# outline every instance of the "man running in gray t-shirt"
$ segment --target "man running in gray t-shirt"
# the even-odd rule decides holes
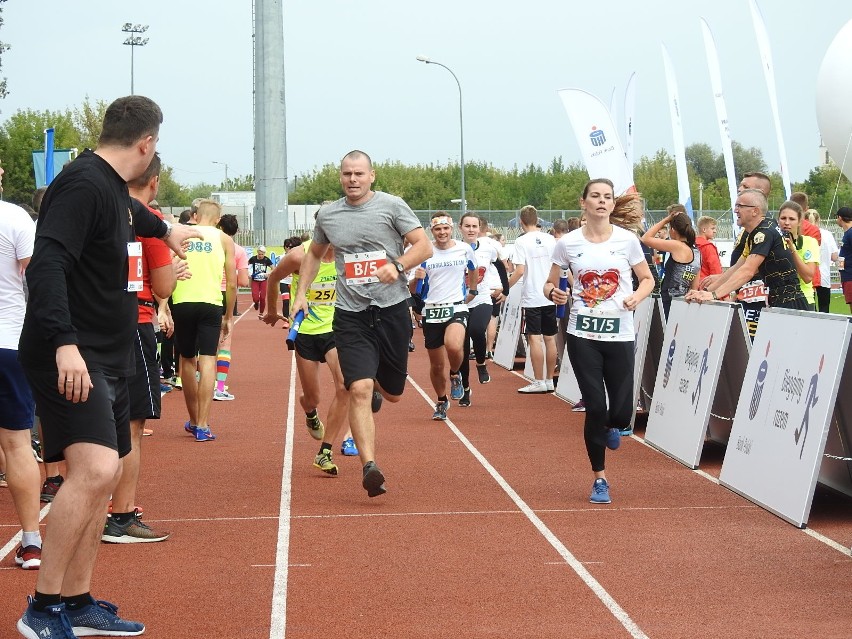
[[[374,388],[390,402],[399,402],[404,389],[407,372],[408,349],[411,333],[406,272],[432,256],[432,246],[416,216],[402,199],[370,189],[376,178],[369,155],[354,149],[341,160],[340,181],[346,197],[324,207],[319,211],[310,248],[303,258],[298,289],[291,310],[291,318],[300,310],[307,312],[306,288],[316,275],[320,260],[330,245],[334,246],[338,278],[336,288],[336,305],[333,326],[344,383],[350,394],[349,415],[350,424],[363,465],[363,486],[371,498],[385,493],[384,476],[375,463],[375,427],[371,409]],[[412,246],[403,254],[403,240]]]

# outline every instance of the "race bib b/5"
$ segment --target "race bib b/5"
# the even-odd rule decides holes
[[[142,246],[141,242],[127,242],[128,260],[128,275],[127,292],[139,292],[143,290],[143,281]]]
[[[351,285],[378,282],[379,280],[375,275],[376,271],[387,263],[386,251],[375,251],[366,253],[344,254],[345,282]]]

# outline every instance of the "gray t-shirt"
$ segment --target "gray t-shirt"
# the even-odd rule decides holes
[[[369,280],[371,271],[384,260],[396,259],[403,254],[403,235],[421,227],[419,220],[410,208],[401,198],[376,191],[370,200],[358,206],[349,205],[344,198],[321,208],[314,227],[313,240],[320,244],[332,244],[335,249],[335,258],[338,277],[336,286],[337,308],[355,312],[365,310],[371,305],[385,308],[406,300],[410,295],[404,273],[391,285]]]

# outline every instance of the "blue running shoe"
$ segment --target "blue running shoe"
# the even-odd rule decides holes
[[[170,392],[172,392],[173,388],[170,384],[160,383],[160,388],[161,394],[166,394]]]
[[[621,434],[618,428],[614,428],[607,429],[606,444],[607,448],[614,450],[618,449],[620,445],[621,438]]]
[[[196,426],[191,425],[190,421],[186,421],[184,425],[184,430],[188,433],[194,436],[197,428]]]
[[[30,595],[28,599],[28,606],[21,618],[17,622],[17,630],[28,639],[74,639],[75,635],[68,617],[67,617],[64,603],[48,606],[43,613],[36,611],[33,606],[33,599]]]
[[[596,504],[607,504],[611,503],[611,500],[609,492],[609,486],[606,480],[601,478],[599,478],[594,481],[591,494],[589,501]]]
[[[634,430],[632,426],[629,426],[619,431],[619,432],[622,437],[628,437],[632,435],[633,435]]]
[[[76,637],[93,636],[136,636],[144,633],[145,627],[142,623],[121,619],[117,614],[118,606],[106,601],[92,599],[92,603],[75,610],[66,610],[66,614],[72,626],[73,632]]]
[[[461,376],[460,372],[450,376],[451,386],[451,390],[450,395],[451,399],[455,400],[459,400],[463,397],[464,393],[463,385]]]
[[[358,451],[353,438],[350,437],[343,440],[341,447],[341,453],[345,456],[358,456]]]
[[[194,437],[195,435],[195,441],[200,442],[212,441],[216,439],[216,435],[212,434],[210,428],[205,428],[195,427]]]
[[[433,414],[432,419],[436,421],[442,421],[447,419],[447,413],[449,405],[449,401],[438,401],[435,406],[435,410]]]

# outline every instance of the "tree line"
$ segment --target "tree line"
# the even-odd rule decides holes
[[[0,126],[0,155],[5,173],[3,177],[4,200],[28,204],[35,188],[31,151],[44,148],[44,129],[55,128],[55,148],[95,148],[107,103],[87,99],[78,107],[57,111],[18,110]],[[580,162],[565,164],[559,156],[544,167],[533,164],[521,168],[503,169],[486,162],[474,161],[464,163],[467,205],[470,210],[516,210],[529,203],[541,210],[577,210],[579,196],[589,176]],[[399,162],[382,162],[375,165],[377,177],[375,188],[400,196],[415,210],[459,209],[451,200],[460,198],[460,167],[457,163],[405,165]],[[693,205],[697,210],[700,189],[704,210],[730,210],[729,192],[723,156],[703,142],[687,146],[686,155]],[[677,179],[674,156],[660,149],[653,157],[643,156],[634,167],[634,179],[650,210],[660,210],[677,201]],[[812,207],[827,215],[841,205],[852,205],[852,186],[834,165],[813,168],[804,182],[794,184],[793,189],[808,193]],[[195,197],[207,197],[214,191],[254,191],[254,176],[239,176],[217,184],[203,183],[184,185],[177,182],[169,165],[165,163],[160,178],[159,203],[164,206],[187,207]],[[290,180],[290,204],[313,204],[341,197],[337,162]],[[761,150],[733,142],[733,153],[737,176],[750,171],[760,171],[770,175],[774,185],[770,208],[777,209],[784,199],[781,174],[768,171]]]

